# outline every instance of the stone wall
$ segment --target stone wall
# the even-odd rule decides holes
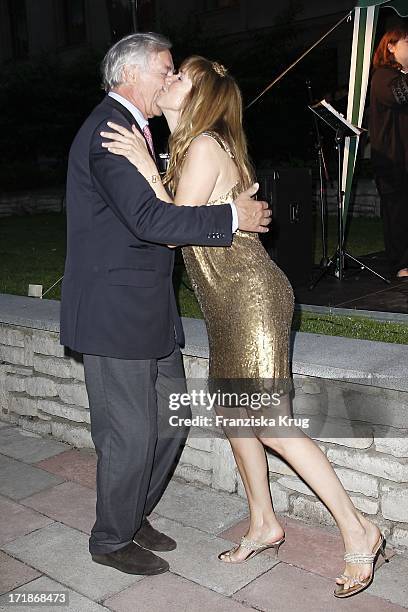
[[[397,547],[408,548],[408,392],[394,389],[387,389],[365,384],[359,374],[346,380],[334,380],[293,373],[295,390],[293,402],[294,417],[309,417],[313,437],[334,467],[339,478],[350,495],[356,507],[376,522]],[[177,472],[184,478],[203,483],[245,497],[243,486],[227,441],[222,439],[206,439],[190,436]],[[284,460],[268,450],[269,478],[275,510],[305,521],[335,526],[334,519],[312,491]],[[185,355],[186,379],[204,378],[208,371],[208,359]]]
[[[380,217],[380,200],[375,183],[373,179],[359,179],[356,183],[352,194],[349,211],[350,216],[357,216]],[[327,196],[328,214],[335,214],[337,211],[337,182],[327,185]],[[314,200],[314,207],[316,211],[320,210],[319,192],[315,191],[313,196]]]
[[[92,442],[89,431],[90,421],[87,396],[84,381],[83,365],[72,357],[65,356],[63,347],[59,345],[57,332],[2,325],[0,329],[0,385],[1,419],[18,424],[25,429],[42,434],[50,434],[77,447],[92,447]]]
[[[19,215],[34,214],[52,212],[62,212],[64,204],[64,189],[57,190],[45,190],[14,193],[5,193],[0,195],[0,217],[15,215]]]
[[[404,549],[408,544],[408,385],[405,369],[408,362],[408,347],[296,333],[292,357],[295,387],[294,415],[310,418],[314,436],[358,508],[378,523],[394,545]],[[58,302],[0,295],[0,419],[37,433],[50,435],[78,447],[92,447],[89,413],[82,366],[79,356],[67,355],[58,342]],[[209,437],[207,432],[195,429],[189,438],[176,473],[182,478],[243,496],[243,489],[228,442],[220,437]],[[333,525],[334,521],[324,505],[286,463],[273,453],[268,453],[271,489],[276,510],[306,521]],[[208,348],[202,321],[184,319],[187,341],[184,356],[187,380],[205,379],[208,369]]]

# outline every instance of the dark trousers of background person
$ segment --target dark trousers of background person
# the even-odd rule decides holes
[[[176,413],[169,411],[169,393],[186,393],[184,370],[179,346],[166,358],[142,360],[129,360],[89,355],[84,355],[85,378],[91,414],[91,433],[97,454],[97,490],[96,521],[91,532],[89,548],[91,554],[110,553],[131,543],[135,532],[140,528],[143,517],[149,515],[163,493],[176,462],[179,451],[188,433],[188,428],[170,427],[168,417],[175,414],[179,417],[189,418],[191,414],[190,407],[180,407]]]
[[[385,250],[391,271],[394,276],[402,268],[408,268],[408,172],[398,171],[397,168],[386,172],[378,173],[376,177],[376,183],[378,191],[380,195]]]

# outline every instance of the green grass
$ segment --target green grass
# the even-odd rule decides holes
[[[8,217],[0,220],[0,293],[27,295],[29,283],[43,285],[43,292],[63,275],[65,252],[65,217],[61,214],[43,214],[34,216]],[[295,312],[293,328],[300,331],[381,341],[408,344],[408,326],[387,322],[380,322],[361,318]],[[377,219],[363,218],[352,218],[349,224],[347,243],[348,250],[356,256],[383,250],[381,221]],[[189,288],[189,281],[180,257],[178,255],[174,278],[181,315],[188,317],[203,318],[193,292]],[[335,218],[331,217],[329,221],[329,255],[334,250],[336,242],[336,231]],[[320,261],[321,253],[318,226],[316,236],[315,262]],[[60,299],[60,283],[45,296],[50,299]]]
[[[402,344],[408,344],[408,325],[389,322],[390,321],[375,321],[361,317],[340,316],[316,314],[304,312],[303,313],[295,312],[293,320],[292,328],[300,331],[305,332],[360,339]]]
[[[0,219],[0,293],[27,295],[29,283],[43,285],[43,292],[63,275],[65,255],[65,218],[63,214],[54,213],[29,216],[13,216]],[[45,297],[52,299],[60,299],[60,284]]]
[[[295,311],[292,325],[292,329],[305,332],[370,340],[402,344],[408,344],[408,325],[387,322],[375,321],[361,317],[340,316],[328,314],[326,315]],[[202,314],[193,292],[188,289],[189,283],[187,275],[182,265],[176,267],[175,279],[181,280],[186,284],[181,286],[178,292],[178,303],[181,314],[186,317],[202,318]]]
[[[347,249],[352,255],[359,256],[384,250],[382,227],[382,223],[380,219],[376,218],[370,218],[356,217],[351,219],[347,226],[346,241],[346,245]],[[334,252],[337,245],[337,229],[335,216],[330,216],[328,223],[328,255],[331,256]],[[315,224],[315,235],[316,239],[315,252],[315,263],[319,263],[322,255],[320,229],[320,224],[316,217]]]

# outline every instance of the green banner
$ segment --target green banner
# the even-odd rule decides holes
[[[393,1],[389,3],[389,6],[395,10],[401,17],[407,17],[408,15],[408,0],[393,0]]]
[[[358,0],[357,5],[356,3],[356,8],[367,8],[371,6],[375,6],[389,3],[393,3],[389,1],[391,0]]]
[[[371,6],[387,5],[383,8],[393,8],[399,15],[403,17],[408,16],[408,0],[358,0],[355,8],[367,8]]]

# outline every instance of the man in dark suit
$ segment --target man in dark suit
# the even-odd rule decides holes
[[[83,354],[86,384],[90,405],[92,437],[98,457],[96,521],[91,533],[89,549],[94,561],[132,574],[155,574],[168,570],[168,562],[152,552],[176,548],[175,541],[154,529],[147,518],[162,494],[187,430],[170,428],[168,418],[169,394],[186,392],[180,346],[185,341],[172,286],[174,251],[165,245],[194,244],[212,246],[231,245],[233,230],[265,231],[270,218],[266,203],[250,200],[257,187],[240,194],[233,205],[180,207],[158,200],[149,183],[124,157],[113,155],[101,146],[101,133],[109,120],[128,127],[134,124],[143,133],[153,157],[154,153],[148,118],[161,114],[155,99],[173,80],[173,63],[168,39],[153,33],[138,33],[121,40],[108,51],[103,63],[104,84],[108,94],[92,112],[78,132],[70,150],[67,183],[68,240],[61,309],[61,343]],[[189,416],[189,409],[180,408],[179,417]]]

